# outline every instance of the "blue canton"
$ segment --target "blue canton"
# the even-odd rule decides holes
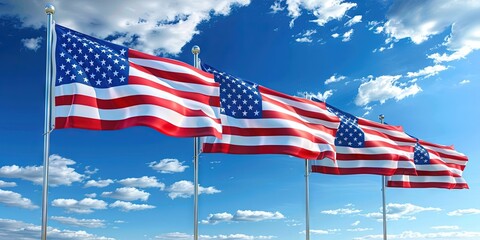
[[[335,141],[335,146],[342,146],[358,148],[364,147],[365,143],[365,138],[364,131],[359,127],[358,122],[358,118],[348,113],[342,111],[336,108],[326,104],[327,110],[334,114],[340,118],[340,124],[336,134]]]
[[[56,25],[56,52],[55,56],[56,66],[56,77],[55,82],[57,86],[74,82],[80,83],[98,88],[108,88],[114,86],[124,85],[128,83],[129,68],[128,57],[128,48],[106,42],[58,25]]]
[[[421,145],[417,142],[415,145],[414,156],[414,160],[415,164],[422,165],[430,164],[430,159],[428,151]]]
[[[207,65],[202,64],[202,69],[207,72],[212,73],[216,82],[220,83],[220,109],[221,113],[235,118],[252,119],[262,118],[262,98],[258,89],[258,85],[247,81],[241,80],[224,72],[219,71]]]

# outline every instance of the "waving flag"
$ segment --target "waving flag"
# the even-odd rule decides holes
[[[305,99],[294,97],[265,88],[254,83],[239,79],[206,65],[201,65],[204,70],[214,74],[215,80],[220,83],[220,104],[221,120],[223,127],[222,139],[211,137],[204,137],[203,152],[208,153],[259,154],[285,154],[306,159],[335,158],[334,137],[339,124],[338,117],[328,111],[323,103],[318,103]]]
[[[218,84],[214,82],[213,76],[179,61],[153,56],[103,41],[59,25],[55,25],[54,47],[55,113],[55,128],[77,128],[97,130],[112,130],[125,128],[133,126],[145,126],[153,128],[165,134],[178,137],[211,136],[221,137],[221,126],[218,111]]]
[[[462,175],[468,159],[465,155],[454,150],[454,148],[450,146],[446,146],[430,143],[419,139],[415,146],[414,153],[414,161],[416,166],[417,176],[395,175],[387,178],[387,186],[390,187],[415,188],[436,188],[459,189],[468,189],[468,185]]]
[[[413,150],[416,140],[404,133],[402,127],[381,124],[361,118],[359,118],[335,108],[327,104],[327,109],[339,117],[341,122],[337,132],[335,140],[336,152],[336,160],[325,159],[313,161],[312,166],[312,172],[332,174],[365,174],[392,175],[396,173],[411,175],[415,175],[415,165],[413,162]]]

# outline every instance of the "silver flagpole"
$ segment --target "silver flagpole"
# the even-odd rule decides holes
[[[198,182],[198,158],[200,149],[199,148],[199,138],[195,136],[194,141],[194,240],[198,240],[198,191],[199,187]],[[192,53],[194,56],[194,67],[197,68],[201,68],[199,63],[199,59],[198,56],[200,52],[200,47],[196,45],[192,47]]]
[[[305,191],[306,209],[306,216],[305,214],[306,220],[305,218],[306,224],[306,240],[310,240],[310,226],[309,207],[309,173],[310,175],[309,166],[309,160],[307,159],[305,159]]]
[[[387,228],[386,209],[386,201],[385,182],[385,176],[382,176],[382,197],[383,215],[383,239],[386,240],[387,240]],[[379,117],[381,124],[384,124],[384,115],[380,113]]]
[[[55,13],[55,9],[53,5],[47,4],[45,8],[45,12],[47,15],[47,33],[46,56],[46,68],[45,91],[45,112],[44,135],[44,145],[43,168],[43,180],[42,203],[42,215],[41,238],[43,240],[47,240],[47,222],[48,188],[48,181],[49,159],[49,149],[50,133],[53,129],[51,126],[51,99],[51,93],[52,55],[52,34],[53,14]]]

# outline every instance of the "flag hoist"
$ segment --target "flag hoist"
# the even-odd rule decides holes
[[[46,240],[47,232],[47,213],[48,191],[48,181],[49,159],[49,149],[50,133],[53,129],[52,120],[52,75],[52,37],[53,15],[55,12],[55,7],[48,3],[45,7],[45,12],[47,15],[47,33],[46,56],[46,67],[45,90],[45,111],[44,134],[44,146],[43,163],[42,204],[42,214],[41,237],[42,240]]]
[[[199,188],[198,179],[198,159],[200,152],[200,142],[198,137],[195,137],[194,140],[194,240],[198,240],[198,199],[199,191],[198,193]],[[196,45],[192,47],[192,53],[194,56],[194,67],[200,69],[199,58],[198,56],[200,52],[200,47]]]
[[[382,211],[383,219],[383,239],[386,240],[387,240],[387,222],[386,215],[386,194],[385,190],[386,180],[385,175],[382,175],[382,207],[383,213]],[[380,113],[379,118],[381,124],[384,124],[384,115]]]

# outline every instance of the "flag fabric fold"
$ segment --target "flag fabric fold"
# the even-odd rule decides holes
[[[55,128],[78,128],[94,130],[115,130],[135,126],[144,126],[153,128],[167,135],[178,137],[213,136],[221,137],[221,126],[218,107],[219,88],[212,75],[204,72],[189,65],[175,60],[153,56],[117,45],[80,33],[57,24],[55,27],[53,52],[53,78],[55,82]]]
[[[413,150],[416,140],[404,133],[402,127],[386,125],[351,115],[327,104],[327,109],[339,117],[341,122],[337,132],[335,140],[336,152],[336,160],[324,159],[313,161],[311,168],[312,172],[343,175],[346,174],[373,174],[390,176],[396,174],[416,175],[415,166],[413,159]],[[320,100],[313,99],[315,102]]]
[[[328,158],[335,159],[334,135],[339,124],[339,119],[327,110],[324,103],[319,103],[306,99],[287,95],[235,77],[224,72],[219,71],[210,66],[202,64],[203,70],[214,74],[214,78],[220,85],[220,112],[222,127],[222,139],[211,137],[203,138],[202,152],[208,153],[253,154],[284,154],[306,159],[317,159]]]
[[[430,143],[422,140],[418,140],[415,146],[414,153],[414,160],[416,167],[417,176],[395,175],[387,177],[387,187],[414,188],[436,188],[459,189],[469,189],[468,184],[462,176],[468,159],[465,155],[456,151],[453,147]]]

